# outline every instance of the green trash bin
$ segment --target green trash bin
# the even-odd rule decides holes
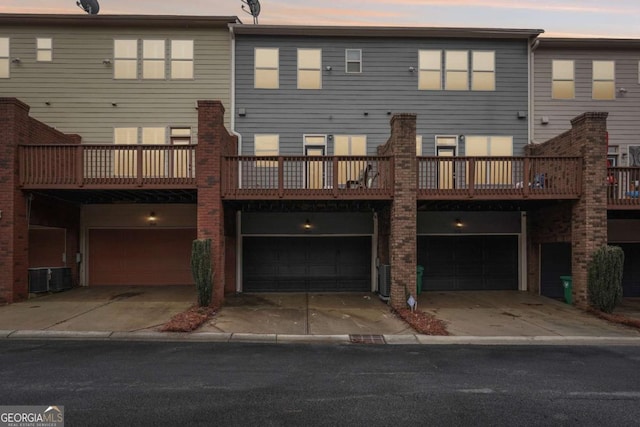
[[[572,276],[560,276],[563,285],[565,302],[568,304],[572,304]]]
[[[420,295],[422,291],[422,281],[424,269],[424,267],[420,265],[418,265],[416,269],[416,278],[417,294]]]

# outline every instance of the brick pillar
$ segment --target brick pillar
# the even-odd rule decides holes
[[[221,171],[223,143],[223,136],[226,132],[224,125],[224,115],[225,109],[220,101],[198,101],[198,144],[196,150],[196,171],[198,196],[197,219],[198,230],[197,237],[201,239],[211,238],[212,242],[212,260],[214,273],[213,284],[213,304],[217,305],[222,304],[224,297],[225,271],[224,210],[221,197]]]
[[[391,209],[390,238],[391,289],[390,302],[393,308],[398,308],[406,307],[406,292],[415,296],[416,282],[416,234],[417,230],[416,197],[417,178],[416,173],[416,114],[400,114],[394,116],[391,121],[391,140],[395,175],[394,180],[394,197]]]
[[[29,143],[29,106],[13,98],[0,98],[0,134],[2,138],[0,145],[0,209],[2,213],[0,220],[0,302],[14,302],[28,297],[28,227],[26,211],[26,200],[22,192],[19,188],[18,153],[18,144]]]
[[[572,140],[579,146],[583,160],[583,167],[582,171],[583,183],[582,194],[579,200],[574,203],[571,216],[572,228],[572,261],[573,295],[574,304],[583,308],[588,305],[587,288],[587,267],[596,249],[607,244],[607,169],[606,160],[607,152],[606,131],[606,120],[609,113],[602,113],[592,112],[581,115],[572,120]]]

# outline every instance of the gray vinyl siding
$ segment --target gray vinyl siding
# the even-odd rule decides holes
[[[545,48],[544,43],[534,52],[534,86],[533,90],[534,102],[533,131],[534,142],[543,142],[571,128],[570,120],[584,112],[601,111],[609,113],[607,124],[610,145],[618,145],[620,152],[626,154],[628,144],[640,145],[638,137],[640,133],[640,92],[638,63],[640,59],[640,50],[616,50],[613,43],[611,49],[605,50],[558,48]],[[592,64],[592,60],[615,60],[615,78],[616,100],[592,100]],[[552,83],[551,65],[553,60],[573,60],[575,65],[575,99],[567,100],[552,99],[551,93]],[[549,117],[549,123],[544,125],[540,122],[543,116]],[[626,94],[621,94],[616,90],[626,88]],[[620,158],[622,165],[626,165],[627,159]]]
[[[118,28],[41,27],[6,27],[0,28],[0,37],[10,37],[10,57],[20,57],[21,64],[10,64],[10,79],[0,79],[0,93],[5,97],[15,97],[28,104],[33,117],[63,132],[81,134],[84,143],[112,143],[114,127],[191,127],[194,143],[197,136],[197,100],[221,100],[228,110],[230,105],[231,69],[230,35],[227,28],[171,29],[166,30],[151,28],[140,29]],[[113,78],[114,65],[103,65],[103,59],[114,59],[113,45],[116,38],[135,39],[161,39],[166,41],[166,80],[117,80]],[[170,80],[170,41],[172,40],[194,40],[194,80]],[[36,62],[36,40],[39,36],[53,38],[53,62]],[[142,50],[139,46],[139,72],[141,68]],[[229,113],[225,125],[230,126]]]
[[[367,153],[374,156],[377,146],[385,144],[389,137],[391,115],[387,113],[417,113],[417,134],[423,136],[423,155],[434,155],[436,135],[487,135],[514,136],[514,155],[522,155],[528,138],[527,119],[517,119],[518,111],[528,111],[528,63],[527,40],[340,38],[236,35],[236,109],[245,108],[246,116],[241,117],[236,114],[236,129],[242,136],[242,154],[253,155],[253,134],[280,134],[280,154],[303,155],[303,134],[339,135],[344,134],[367,135]],[[496,65],[496,91],[418,91],[418,53],[420,49],[463,50],[484,50],[495,51]],[[280,51],[280,89],[254,89],[254,51],[255,47],[277,47]],[[297,90],[297,48],[322,48],[322,90]],[[362,74],[345,74],[345,49],[362,49]],[[459,141],[458,155],[464,155],[464,142]],[[333,153],[332,141],[328,141],[328,155]],[[415,73],[408,70],[410,66],[416,67]],[[326,66],[332,66],[331,71],[324,70]]]

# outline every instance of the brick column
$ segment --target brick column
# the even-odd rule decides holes
[[[406,292],[415,296],[416,282],[416,234],[417,230],[416,197],[417,178],[416,173],[416,114],[400,114],[394,116],[391,121],[391,149],[393,157],[395,175],[394,180],[394,197],[391,208],[390,241],[391,287],[390,303],[395,309],[406,307]]]
[[[212,260],[214,273],[213,284],[213,296],[212,305],[218,305],[222,303],[224,298],[225,270],[224,211],[221,196],[221,170],[223,147],[223,137],[226,133],[224,126],[224,115],[225,109],[220,101],[198,101],[198,144],[196,150],[196,169],[198,200],[197,212],[198,238],[203,239],[210,238],[212,242]]]
[[[18,151],[18,144],[29,143],[29,106],[13,98],[0,98],[0,134],[3,140],[0,144],[0,210],[2,214],[0,221],[0,302],[14,302],[28,297],[28,228],[25,197],[19,188]]]
[[[607,163],[606,120],[609,113],[599,113],[593,112],[581,115],[572,120],[572,140],[578,144],[583,160],[582,176],[583,180],[583,189],[581,197],[573,206],[571,215],[572,231],[572,262],[573,294],[574,304],[583,308],[588,305],[587,288],[587,267],[595,250],[607,243]]]

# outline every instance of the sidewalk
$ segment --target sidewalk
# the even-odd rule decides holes
[[[25,302],[0,307],[0,339],[156,340],[161,341],[251,342],[274,343],[403,344],[439,344],[518,345],[522,344],[577,345],[640,345],[640,331],[596,318],[560,302],[520,292],[426,292],[419,297],[419,309],[433,314],[445,321],[452,336],[441,337],[417,334],[391,312],[388,306],[372,294],[246,294],[228,297],[220,312],[194,333],[160,333],[158,329],[174,315],[187,309],[195,302],[195,290],[185,287],[103,287],[74,289],[66,292],[38,297]],[[628,313],[640,315],[640,302],[623,305]]]

